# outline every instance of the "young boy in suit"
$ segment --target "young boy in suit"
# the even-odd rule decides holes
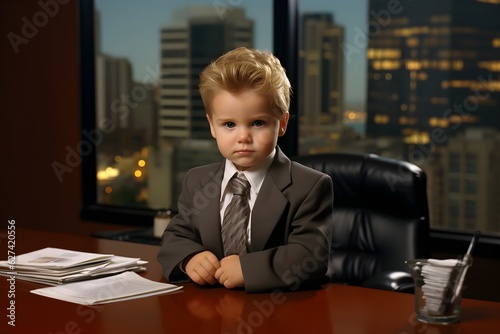
[[[245,288],[246,292],[261,292],[276,289],[294,290],[307,285],[324,283],[332,277],[329,259],[332,226],[333,186],[329,176],[289,160],[277,145],[277,139],[285,133],[288,124],[291,87],[285,72],[277,58],[269,52],[240,47],[224,54],[204,69],[200,76],[200,93],[204,103],[211,132],[225,161],[192,169],[187,172],[178,202],[179,213],[173,217],[163,235],[158,259],[163,267],[165,278],[171,282],[184,281],[188,278],[201,285],[221,284],[228,288]],[[234,174],[244,174],[247,197],[244,204],[250,207],[249,218],[240,218],[240,232],[225,237],[224,215],[237,191],[231,184]],[[229,250],[231,242],[240,246],[238,251]],[[241,237],[244,242],[235,242]]]

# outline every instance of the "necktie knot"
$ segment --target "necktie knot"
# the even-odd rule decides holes
[[[248,181],[243,173],[239,173],[230,180],[233,190],[233,194],[241,196],[248,197],[250,190],[250,185]]]

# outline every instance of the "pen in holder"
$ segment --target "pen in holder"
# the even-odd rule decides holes
[[[472,252],[479,236],[481,232],[477,231],[473,237],[466,254],[458,259],[447,259],[443,260],[431,259],[418,259],[407,261],[407,263],[411,268],[415,284],[415,300],[416,316],[419,321],[430,323],[439,323],[444,324],[460,321],[461,301],[461,296],[463,283],[468,267],[472,265]]]

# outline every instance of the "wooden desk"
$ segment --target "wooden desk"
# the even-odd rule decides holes
[[[42,285],[17,280],[15,291],[15,328],[8,325],[8,284],[5,277],[0,277],[0,333],[50,333],[54,334],[101,333],[284,333],[337,333],[342,334],[357,333],[406,334],[413,333],[452,334],[497,333],[500,328],[500,303],[468,299],[462,301],[462,322],[449,325],[428,325],[416,321],[414,317],[413,295],[371,289],[330,284],[314,291],[278,293],[246,294],[241,291],[231,291],[221,287],[202,288],[192,283],[183,284],[181,292],[91,307],[64,302],[32,294],[29,291]],[[150,261],[143,276],[156,281],[163,281],[160,265],[156,261],[158,247],[124,242],[21,229],[16,230],[16,255],[48,246],[137,257]],[[2,231],[0,238],[0,259],[7,259],[6,234]]]

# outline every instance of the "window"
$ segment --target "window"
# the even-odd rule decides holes
[[[473,195],[477,193],[477,182],[476,178],[467,178],[465,181],[465,194],[469,195]]]
[[[477,219],[477,203],[474,201],[469,200],[465,201],[464,215],[466,220],[473,220]]]
[[[460,181],[458,178],[454,177],[450,177],[448,181],[449,181],[448,190],[449,193],[458,193],[460,190]]]
[[[289,155],[344,151],[367,152],[412,162],[424,169],[434,184],[429,189],[436,201],[430,202],[433,237],[466,239],[474,229],[481,229],[493,244],[500,244],[500,186],[500,167],[493,161],[498,161],[500,138],[500,92],[498,79],[500,50],[494,42],[500,40],[500,23],[494,15],[500,8],[499,4],[469,0],[442,6],[434,1],[395,2],[389,0],[233,1],[202,0],[189,2],[204,5],[189,7],[185,1],[149,1],[116,5],[112,1],[96,0],[94,5],[82,0],[82,43],[86,46],[96,42],[94,49],[82,48],[82,131],[103,134],[94,153],[84,158],[84,218],[148,225],[155,210],[160,207],[174,207],[184,173],[188,168],[221,159],[209,133],[197,87],[198,74],[210,60],[231,47],[245,45],[272,50],[283,62],[294,88],[290,126],[280,145]],[[453,18],[461,12],[472,13],[465,17]],[[477,46],[473,51],[468,43],[472,39]],[[87,25],[95,19],[95,32]],[[460,29],[479,25],[482,29]]]
[[[447,212],[449,225],[453,227],[458,228],[459,224],[458,223],[460,215],[460,210],[458,197],[457,199],[456,196],[451,196],[451,194],[448,200],[448,210]]]
[[[500,90],[497,84],[498,69],[491,66],[500,56],[500,50],[491,43],[500,37],[500,24],[492,20],[500,5],[473,1],[454,2],[448,7],[426,0],[427,5],[383,0],[326,1],[314,0],[299,2],[299,18],[302,28],[299,40],[299,81],[302,85],[298,95],[299,133],[299,152],[306,154],[341,151],[369,152],[392,158],[407,160],[421,167],[435,184],[427,188],[434,193],[429,198],[441,199],[429,203],[431,210],[431,228],[435,231],[470,233],[479,228],[484,233],[499,236],[500,231],[477,220],[497,221],[500,210],[494,200],[500,192],[487,185],[494,179],[493,183],[499,183],[500,167],[491,165],[494,148],[500,142],[500,117],[496,111],[500,103]],[[459,19],[453,17],[462,12],[478,13]],[[474,40],[481,48],[475,47],[473,51],[467,41]],[[462,29],[476,26],[488,30]],[[480,206],[476,201],[490,203]],[[435,20],[438,16],[447,20]]]
[[[460,160],[460,155],[456,153],[450,153],[449,155],[448,166],[448,170],[450,174],[453,173],[460,173],[460,169],[461,165]]]
[[[103,0],[81,1],[82,26],[82,41],[85,45],[82,56],[82,101],[83,129],[100,134],[93,153],[84,160],[84,180],[83,217],[89,219],[107,220],[138,225],[149,225],[156,209],[167,207],[175,210],[184,174],[191,167],[218,161],[222,158],[210,133],[198,88],[199,72],[221,54],[239,46],[253,47],[279,52],[273,48],[273,1],[264,0],[250,1],[201,0],[193,1],[155,1],[131,2],[118,4]],[[287,1],[279,1],[279,10],[287,12]],[[288,16],[278,20],[289,21]]]
[[[477,173],[477,169],[479,161],[478,162],[479,156],[476,154],[466,154],[465,159],[465,172],[468,174],[474,175]]]

